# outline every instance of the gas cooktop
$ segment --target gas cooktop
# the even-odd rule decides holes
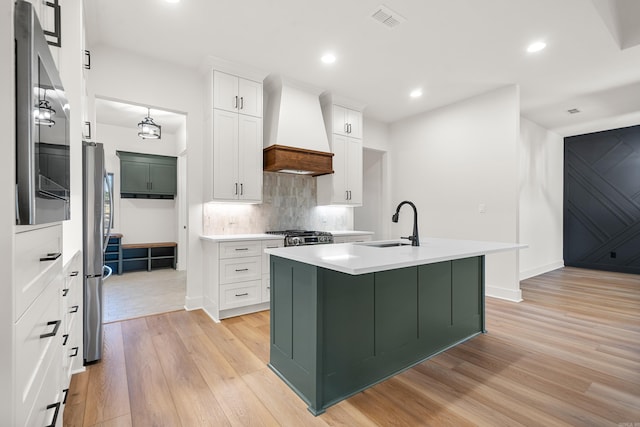
[[[285,237],[284,242],[285,246],[296,246],[322,244],[329,244],[334,242],[332,234],[328,232],[303,230],[286,230],[282,231],[267,231],[266,234],[284,235]]]

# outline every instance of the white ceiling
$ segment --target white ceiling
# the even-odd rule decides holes
[[[97,98],[95,104],[97,121],[104,124],[117,126],[134,129],[137,133],[137,124],[146,117],[148,113],[155,123],[161,126],[163,134],[176,134],[179,130],[185,126],[186,116],[182,114],[152,108],[148,111],[146,106],[136,105],[107,99]]]
[[[395,28],[388,28],[369,17],[382,4],[380,0],[243,0],[182,0],[176,5],[162,0],[85,0],[89,46],[103,44],[199,69],[209,55],[299,80],[367,104],[365,115],[388,123],[506,85],[520,84],[522,115],[546,127],[564,134],[580,125],[620,116],[634,117],[640,110],[640,0],[385,0],[385,5],[407,19]],[[528,43],[543,39],[548,47],[535,55],[525,52]],[[319,57],[327,51],[333,51],[338,59],[332,66],[321,64]],[[419,99],[410,99],[408,93],[419,86],[425,94]],[[577,107],[582,113],[572,115],[566,111]]]

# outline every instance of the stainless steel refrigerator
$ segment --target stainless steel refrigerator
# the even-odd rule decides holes
[[[107,279],[111,273],[111,269],[104,264],[104,253],[109,237],[113,207],[112,193],[105,167],[103,144],[83,141],[83,257],[84,279],[84,363],[88,364],[100,360],[102,356],[103,328],[103,281]]]

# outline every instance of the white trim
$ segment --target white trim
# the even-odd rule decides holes
[[[565,261],[561,260],[556,262],[541,266],[531,269],[525,271],[521,271],[519,275],[519,280],[525,280],[532,277],[545,273],[564,267],[564,262]]]
[[[515,290],[511,289],[507,289],[494,287],[487,287],[485,291],[486,296],[506,300],[516,302],[522,302],[522,294],[520,289]]]
[[[185,296],[185,304],[184,306],[185,310],[190,311],[203,308],[203,298],[202,296],[196,297],[191,297]]]

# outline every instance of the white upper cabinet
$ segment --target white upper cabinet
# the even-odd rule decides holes
[[[262,83],[253,81],[229,74],[218,71],[214,71],[214,100],[213,104],[214,108],[258,117],[262,117],[263,113],[263,94]]]
[[[317,177],[317,205],[332,205],[361,206],[363,201],[363,175],[362,108],[355,103],[347,103],[329,94],[322,94],[321,99],[322,110],[327,133],[333,154],[333,167],[334,173]],[[351,105],[351,109],[343,105]]]
[[[263,96],[261,83],[224,72],[213,70],[212,115],[212,185],[211,200],[218,201],[258,203],[262,201],[262,165],[263,136],[262,109]]]
[[[333,105],[333,134],[348,136],[355,138],[362,139],[362,114],[361,112],[338,105]]]

